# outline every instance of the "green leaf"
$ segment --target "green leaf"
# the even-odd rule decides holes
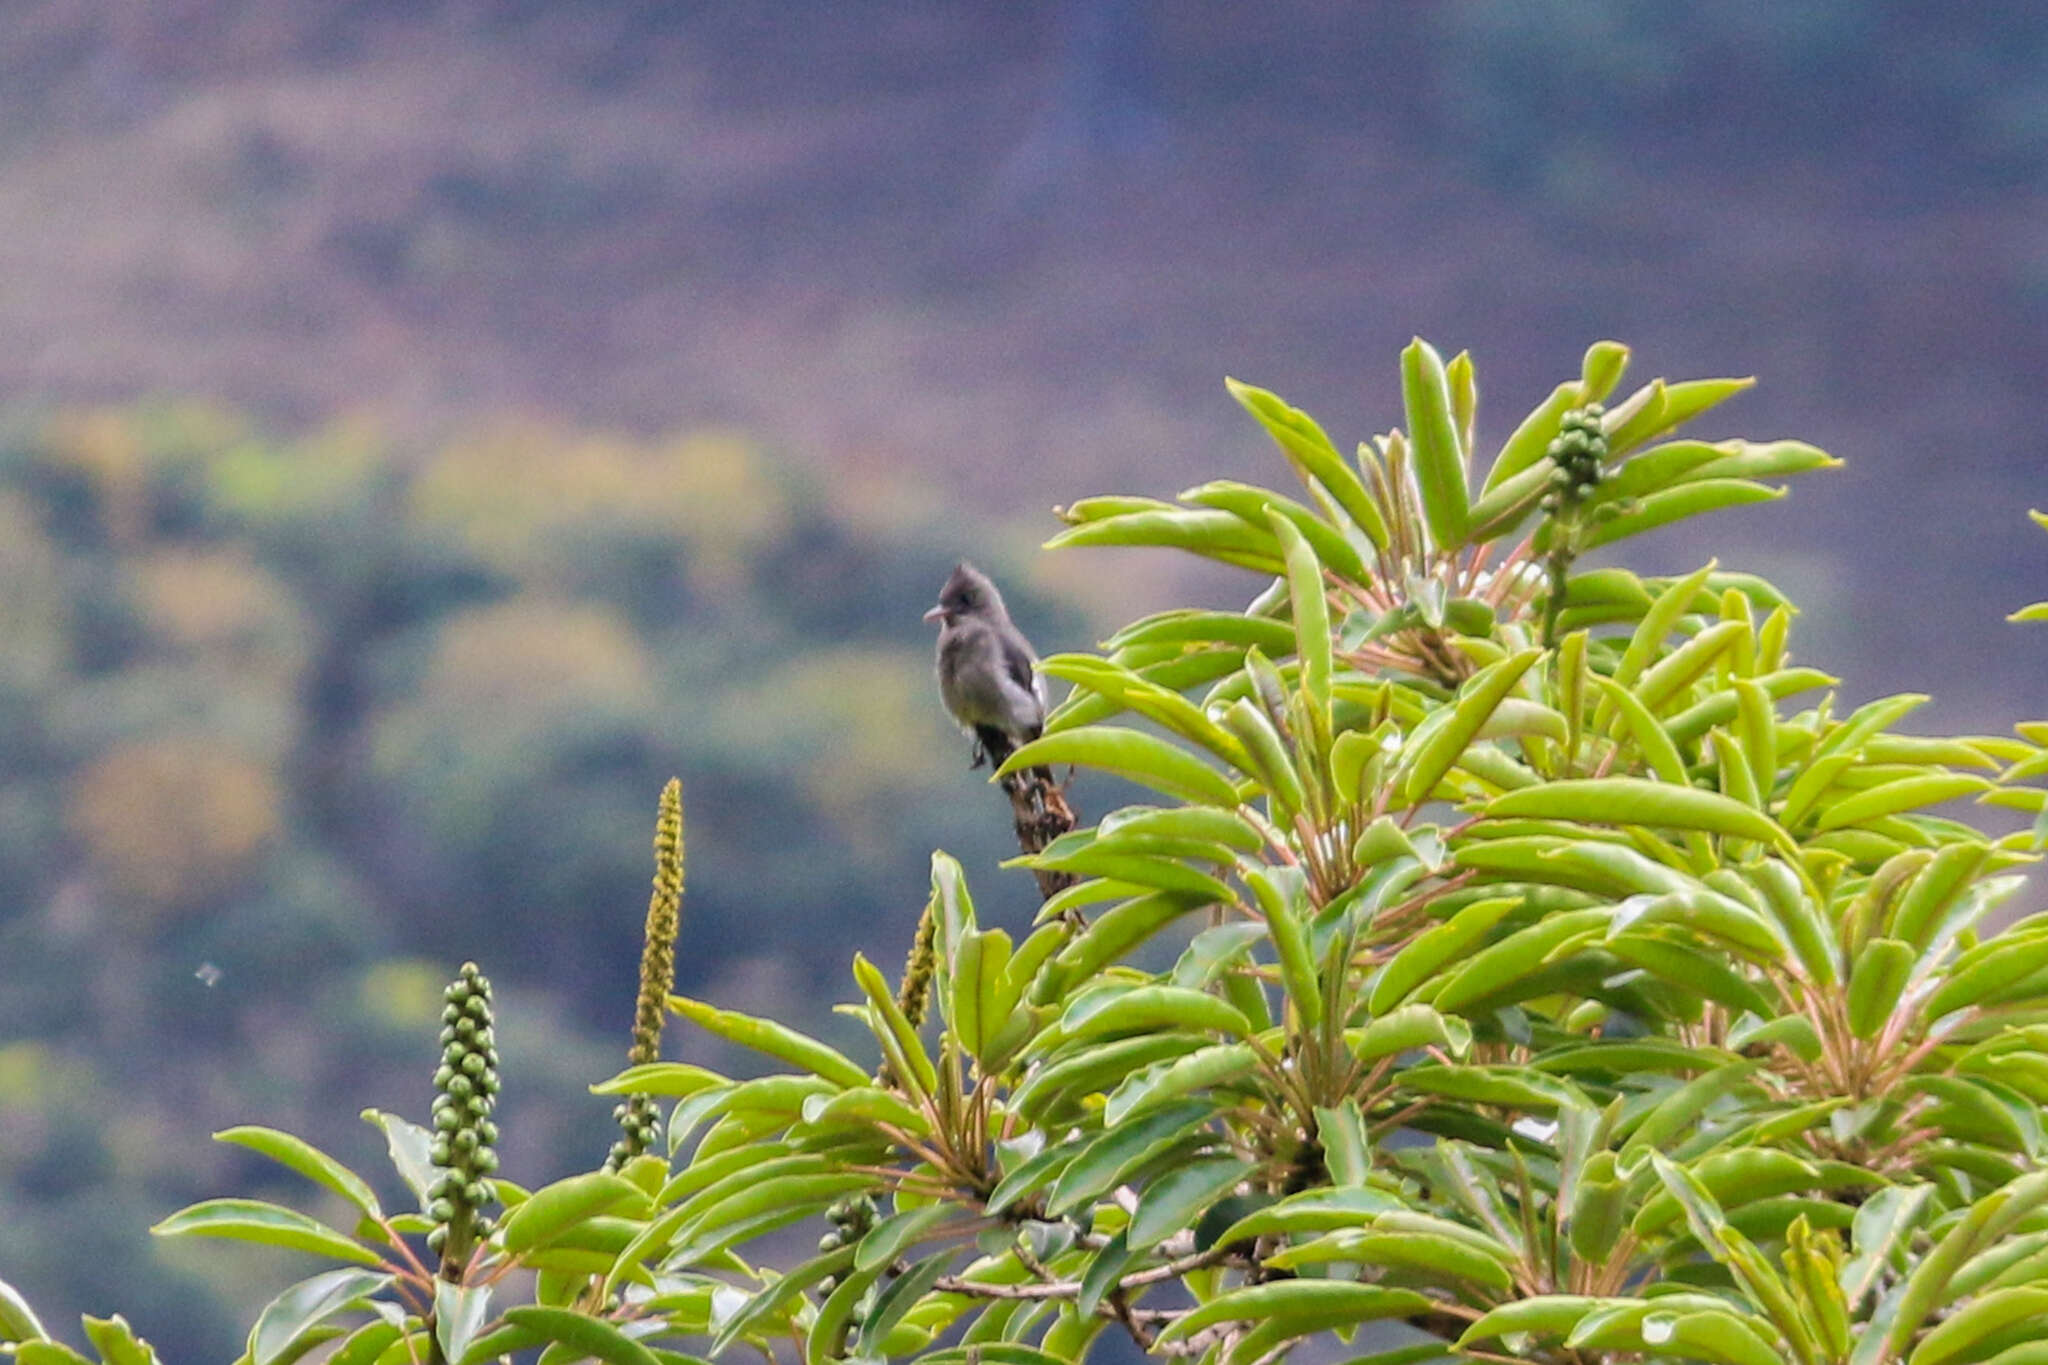
[[[1745,478],[1754,479],[1782,477],[1805,472],[1839,467],[1843,462],[1812,446],[1799,441],[1785,440],[1757,443],[1738,439],[1721,443],[1727,451],[1719,459],[1696,470],[1693,477],[1699,479]]]
[[[1323,587],[1323,570],[1316,551],[1288,519],[1271,513],[1270,520],[1285,555],[1296,636],[1295,650],[1300,666],[1301,686],[1321,716],[1327,717],[1329,711],[1332,646],[1328,606]]]
[[[1247,1213],[1218,1232],[1213,1245],[1228,1246],[1257,1237],[1365,1226],[1379,1217],[1400,1211],[1405,1207],[1399,1198],[1383,1190],[1364,1187],[1311,1189]]]
[[[1516,1300],[1487,1312],[1469,1326],[1458,1339],[1457,1345],[1464,1347],[1485,1340],[1526,1333],[1563,1336],[1571,1332],[1586,1315],[1608,1301],[1580,1295],[1545,1295]]]
[[[559,1343],[580,1354],[616,1365],[663,1365],[658,1357],[647,1347],[629,1337],[610,1321],[560,1308],[528,1306],[508,1309],[503,1316],[506,1322],[531,1331],[545,1340]]]
[[[1242,769],[1245,757],[1241,745],[1195,704],[1181,694],[1148,679],[1117,662],[1083,654],[1052,655],[1040,662],[1040,672],[1093,692],[1205,748],[1224,761]]]
[[[1224,509],[1259,527],[1272,526],[1274,519],[1287,521],[1295,532],[1313,546],[1318,557],[1352,581],[1364,581],[1372,575],[1365,559],[1372,547],[1346,514],[1334,510],[1331,515],[1343,529],[1298,502],[1261,487],[1230,480],[1213,480],[1177,494],[1180,502]],[[1328,511],[1332,504],[1320,487],[1311,484],[1311,491]]]
[[[876,1225],[859,1241],[853,1265],[862,1270],[888,1266],[927,1233],[950,1218],[959,1218],[962,1211],[943,1202],[904,1211]]]
[[[1214,1106],[1204,1100],[1187,1100],[1170,1105],[1093,1138],[1061,1172],[1047,1201],[1047,1213],[1061,1215],[1112,1187],[1147,1160],[1200,1127],[1214,1114]]]
[[[1908,1358],[1908,1365],[1944,1365],[1959,1358],[1974,1358],[1973,1348],[2002,1329],[2024,1322],[2038,1323],[2048,1316],[2048,1286],[2025,1286],[1997,1290],[1980,1296],[1929,1331]]]
[[[1150,985],[1121,992],[1098,1004],[1086,998],[1078,999],[1062,1018],[1060,1028],[1072,1037],[1079,1038],[1109,1033],[1148,1032],[1175,1029],[1224,1032],[1242,1037],[1252,1033],[1250,1021],[1230,1003],[1204,992],[1174,986]]]
[[[895,1001],[893,991],[880,971],[861,954],[856,953],[853,966],[856,981],[868,1001],[870,1025],[897,1080],[913,1090],[912,1099],[929,1095],[937,1083],[936,1069],[918,1036]]]
[[[1315,1106],[1316,1137],[1323,1149],[1324,1162],[1334,1187],[1363,1186],[1370,1177],[1373,1163],[1371,1138],[1362,1113],[1355,1097],[1347,1097],[1339,1106]]]
[[[581,1222],[629,1203],[645,1204],[645,1195],[631,1182],[619,1176],[599,1171],[566,1178],[540,1188],[510,1212],[503,1223],[503,1240],[506,1250],[515,1255],[550,1243]]]
[[[1514,477],[1532,468],[1545,457],[1549,443],[1559,435],[1563,414],[1582,403],[1581,386],[1578,382],[1568,382],[1557,386],[1547,398],[1524,418],[1504,444],[1485,482],[1485,491],[1490,493]]]
[[[1104,1124],[1111,1126],[1191,1091],[1206,1090],[1235,1081],[1252,1073],[1257,1067],[1257,1054],[1248,1042],[1205,1046],[1167,1062],[1133,1073],[1109,1095],[1103,1111]]]
[[[1279,869],[1263,869],[1244,873],[1244,881],[1251,887],[1259,903],[1278,957],[1282,987],[1306,1029],[1319,1028],[1324,1006],[1319,977],[1309,945],[1300,878],[1288,876]]]
[[[1269,532],[1254,528],[1230,512],[1205,508],[1179,508],[1161,503],[1158,508],[1124,513],[1072,526],[1043,543],[1046,549],[1080,546],[1140,546],[1176,548],[1257,572],[1278,574],[1283,566]]]
[[[1186,1339],[1202,1329],[1224,1321],[1252,1321],[1279,1326],[1290,1335],[1304,1335],[1349,1324],[1423,1312],[1432,1306],[1429,1299],[1414,1291],[1330,1280],[1299,1279],[1278,1281],[1228,1290],[1191,1310],[1162,1329],[1154,1346],[1163,1346]]]
[[[362,1264],[377,1264],[381,1258],[376,1252],[305,1214],[263,1201],[227,1198],[204,1201],[176,1212],[150,1229],[157,1236],[202,1236],[245,1241],[297,1250]]]
[[[1049,766],[1070,763],[1103,769],[1165,793],[1214,806],[1233,808],[1238,804],[1236,790],[1224,776],[1176,746],[1151,734],[1122,727],[1104,725],[1083,727],[1048,735],[1018,748],[997,772],[1005,774],[1036,766]]]
[[[1397,1078],[1405,1088],[1453,1099],[1543,1113],[1583,1100],[1569,1086],[1522,1068],[1507,1066],[1461,1066],[1417,1065],[1400,1070]]]
[[[1467,680],[1437,726],[1414,734],[1403,757],[1401,791],[1408,804],[1422,803],[1458,762],[1503,701],[1543,651],[1529,648],[1484,668]]]
[[[1075,1300],[1075,1313],[1086,1316],[1094,1315],[1098,1306],[1117,1286],[1124,1271],[1137,1255],[1129,1247],[1125,1230],[1120,1230],[1091,1258],[1080,1279],[1080,1291]]]
[[[1198,1158],[1162,1174],[1145,1188],[1126,1231],[1127,1246],[1137,1252],[1146,1251],[1180,1230],[1191,1227],[1202,1212],[1231,1191],[1257,1169],[1258,1163],[1233,1155],[1225,1154]]]
[[[1533,817],[1619,825],[1638,825],[1698,830],[1781,845],[1789,843],[1787,836],[1768,816],[1719,793],[1638,778],[1612,777],[1562,780],[1502,794],[1489,802],[1484,812],[1489,818]]]
[[[434,1330],[444,1360],[462,1360],[479,1334],[488,1314],[491,1286],[487,1284],[458,1284],[436,1278],[434,1298]]]
[[[88,1338],[100,1355],[104,1365],[157,1365],[158,1357],[149,1344],[136,1336],[122,1315],[116,1314],[106,1319],[84,1316],[82,1323]]]
[[[1440,1011],[1458,1012],[1466,1006],[1488,999],[1582,944],[1606,933],[1613,913],[1612,907],[1601,906],[1551,914],[1494,944],[1468,959],[1434,996],[1431,1002]]]
[[[1343,1230],[1287,1248],[1267,1258],[1265,1264],[1284,1269],[1339,1263],[1353,1263],[1428,1274],[1453,1284],[1477,1284],[1497,1294],[1507,1294],[1514,1284],[1508,1268],[1498,1259],[1477,1250],[1466,1240],[1405,1230],[1395,1232]]]
[[[721,1324],[707,1354],[715,1358],[722,1355],[729,1346],[777,1318],[798,1299],[804,1290],[846,1270],[853,1264],[856,1253],[855,1247],[842,1247],[803,1262],[773,1280],[750,1298],[744,1306]],[[946,1209],[937,1205],[931,1207],[943,1213]]]
[[[716,1086],[729,1083],[727,1078],[701,1067],[678,1062],[655,1062],[630,1067],[605,1081],[589,1087],[591,1093],[600,1095],[629,1094],[669,1097],[685,1097]]]
[[[1848,1020],[1854,1036],[1867,1039],[1875,1037],[1892,1015],[1919,955],[1912,945],[1889,938],[1876,938],[1867,942],[1853,960],[1847,997]]]
[[[47,1333],[25,1298],[11,1285],[0,1279],[0,1343],[45,1339]]]
[[[261,1311],[247,1341],[247,1358],[251,1365],[268,1365],[288,1355],[300,1354],[292,1349],[302,1343],[307,1333],[326,1324],[336,1313],[360,1305],[360,1301],[389,1285],[392,1276],[354,1269],[343,1269],[319,1273],[284,1290]]]
[[[1361,1028],[1347,1029],[1344,1036],[1348,1047],[1360,1061],[1368,1062],[1426,1047],[1437,1047],[1455,1055],[1462,1053],[1471,1041],[1469,1028],[1460,1020],[1448,1018],[1429,1005],[1413,1003],[1396,1008]]]
[[[1368,999],[1368,1008],[1376,1015],[1387,1014],[1444,966],[1460,958],[1481,941],[1502,919],[1524,902],[1520,895],[1480,900],[1464,906],[1448,920],[1419,933],[1383,967],[1373,984]]]
[[[1852,825],[1865,824],[1885,817],[1989,790],[1994,784],[1983,778],[1966,774],[1930,773],[1901,778],[1872,787],[1822,808],[1814,828],[1823,832]]]
[[[1737,479],[1718,479],[1689,482],[1639,499],[1634,510],[1599,524],[1587,539],[1586,549],[1596,548],[1692,516],[1728,507],[1775,500],[1784,496],[1784,489]]]
[[[85,1357],[68,1346],[51,1339],[44,1338],[25,1341],[16,1348],[15,1360],[18,1365],[93,1365]]]
[[[835,1050],[818,1041],[777,1022],[722,1009],[687,997],[674,995],[668,997],[668,1009],[726,1041],[772,1056],[848,1088],[866,1085],[869,1079],[867,1072]]]
[[[1320,427],[1309,416],[1269,392],[1226,377],[1227,391],[1263,425],[1305,484],[1325,491],[1378,549],[1387,545],[1388,533],[1383,516],[1356,473],[1346,463]]]
[[[2018,939],[2009,943],[1995,940],[1952,972],[1948,979],[1928,1000],[1924,1008],[1924,1016],[1931,1021],[1991,998],[2048,965],[2048,937]]]
[[[1465,474],[1465,454],[1461,448],[1443,363],[1437,351],[1418,336],[1403,350],[1401,358],[1402,392],[1417,485],[1433,544],[1442,551],[1456,550],[1464,543],[1469,522],[1469,498]]]
[[[1609,340],[1602,340],[1591,345],[1583,355],[1578,405],[1605,401],[1619,383],[1629,363],[1631,352],[1625,344]]]
[[[214,1134],[215,1140],[234,1144],[260,1153],[336,1193],[356,1208],[364,1217],[376,1220],[383,1216],[371,1186],[351,1170],[309,1143],[286,1132],[259,1126],[237,1126]]]
[[[363,1110],[360,1116],[385,1134],[388,1153],[394,1168],[424,1209],[429,1202],[428,1191],[440,1174],[430,1160],[431,1136],[426,1129],[401,1117],[371,1108]]]

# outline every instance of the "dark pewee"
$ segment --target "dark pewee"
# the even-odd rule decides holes
[[[1018,747],[1041,736],[1047,707],[1044,685],[1032,647],[1011,620],[996,585],[972,565],[962,561],[947,579],[936,604],[923,619],[940,622],[936,661],[940,693],[949,714],[976,738],[974,767],[985,761],[997,767]]]

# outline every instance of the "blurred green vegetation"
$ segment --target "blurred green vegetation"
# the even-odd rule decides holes
[[[0,446],[0,962],[0,1274],[60,1317],[120,1307],[172,1354],[233,1354],[232,1324],[290,1268],[246,1267],[195,1295],[183,1254],[141,1234],[150,1220],[209,1189],[271,1179],[207,1143],[210,1131],[241,1120],[354,1137],[359,1159],[382,1143],[353,1116],[366,1103],[423,1116],[442,977],[465,955],[482,959],[501,985],[504,1049],[520,1080],[505,1098],[518,1163],[534,1171],[581,1169],[610,1142],[609,1106],[583,1089],[622,1063],[631,1016],[655,794],[671,773],[685,778],[692,855],[679,988],[837,1032],[814,985],[860,948],[899,952],[933,845],[1002,854],[1008,806],[981,785],[931,692],[928,630],[916,619],[962,547],[990,536],[909,489],[817,485],[739,434],[707,431],[649,440],[512,419],[480,424],[425,450],[400,448],[352,420],[281,440],[234,412],[182,401],[16,418]],[[1077,638],[1082,623],[1012,574],[1013,598],[1042,639]]]

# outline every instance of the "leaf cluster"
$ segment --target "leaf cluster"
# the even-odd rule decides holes
[[[359,1215],[353,1233],[249,1201],[213,1201],[172,1217],[159,1231],[250,1238],[359,1264],[288,1290],[250,1337],[251,1365],[274,1365],[338,1336],[337,1361],[489,1361],[517,1351],[640,1364],[743,1346],[822,1360],[1075,1361],[1108,1329],[1160,1356],[1257,1365],[1310,1337],[1399,1319],[1469,1359],[1800,1365],[2027,1365],[2047,1298],[2048,918],[1992,929],[2041,833],[1994,836],[1950,812],[1963,800],[2040,812],[2048,727],[2003,736],[1919,736],[1897,730],[1922,696],[1838,707],[1829,676],[1793,661],[1793,606],[1766,581],[1712,566],[1669,579],[1576,565],[1579,555],[1679,517],[1780,495],[1766,480],[1834,463],[1800,442],[1697,441],[1672,434],[1748,381],[1649,382],[1609,406],[1628,354],[1605,342],[1478,467],[1474,368],[1416,341],[1402,356],[1405,425],[1343,457],[1312,419],[1258,388],[1232,389],[1283,452],[1302,494],[1208,483],[1171,502],[1099,497],[1072,506],[1057,544],[1170,546],[1248,569],[1268,580],[1244,612],[1166,611],[1043,666],[1073,690],[1009,769],[1064,763],[1120,775],[1156,793],[1017,862],[1073,877],[1021,936],[981,922],[958,864],[935,855],[926,926],[931,957],[907,988],[861,957],[848,1005],[875,1047],[861,1060],[781,1024],[675,996],[671,1012],[788,1070],[745,1080],[670,1061],[639,1064],[595,1089],[672,1101],[667,1153],[528,1191],[497,1181],[507,1214],[461,1285],[432,1282],[407,1249],[417,1215],[383,1215],[361,1182],[294,1138],[230,1132],[323,1184]],[[816,1254],[780,1271],[757,1261],[795,1223],[830,1224]],[[534,1303],[491,1317],[486,1298],[513,1268],[535,1271]],[[1604,467],[1546,505],[1560,451],[1581,465],[1593,451]],[[400,1167],[422,1180],[415,1130],[380,1115]]]

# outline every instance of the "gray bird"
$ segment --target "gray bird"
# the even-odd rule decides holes
[[[970,563],[959,563],[944,585],[937,604],[924,614],[924,620],[940,622],[936,661],[940,693],[949,714],[976,738],[975,764],[1001,765],[1016,748],[1041,736],[1047,708],[1045,689],[1032,647],[1011,620],[996,586]]]

